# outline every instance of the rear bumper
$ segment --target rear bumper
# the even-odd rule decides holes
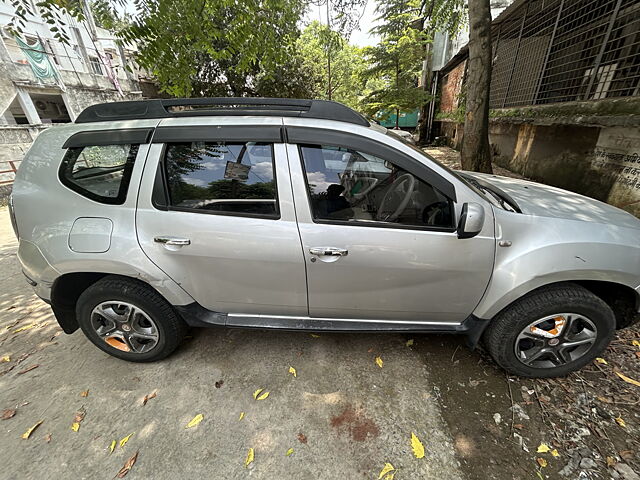
[[[54,280],[59,274],[48,262],[40,250],[34,243],[20,239],[17,256],[22,268],[22,272],[27,282],[33,287],[35,294],[46,302],[50,304],[51,296],[51,290]]]

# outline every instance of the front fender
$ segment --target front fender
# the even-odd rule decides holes
[[[636,289],[640,280],[640,231],[629,228],[603,225],[592,222],[568,220],[496,211],[497,235],[496,261],[492,278],[483,298],[473,313],[478,318],[489,319],[522,296],[542,286],[558,282],[587,280],[617,283]]]

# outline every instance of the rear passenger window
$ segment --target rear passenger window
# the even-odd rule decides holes
[[[139,144],[125,144],[121,145],[89,146],[68,149],[61,166],[60,177],[63,184],[75,191],[89,198],[103,203],[118,204],[124,203],[135,159],[139,148]]]
[[[249,142],[236,143],[214,142],[189,142],[187,143],[171,143],[166,146],[165,165],[170,207],[191,210],[207,213],[213,213],[278,217],[277,191],[274,173],[273,144]]]

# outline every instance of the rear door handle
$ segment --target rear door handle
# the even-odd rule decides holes
[[[185,238],[171,237],[155,237],[153,242],[159,243],[170,246],[186,246],[191,244],[190,240]]]
[[[318,256],[348,256],[348,250],[346,249],[334,247],[313,247],[309,249],[310,254]]]

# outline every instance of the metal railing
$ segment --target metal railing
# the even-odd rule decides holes
[[[490,104],[491,108],[499,108],[640,95],[640,0],[527,0],[493,26],[493,67]]]

